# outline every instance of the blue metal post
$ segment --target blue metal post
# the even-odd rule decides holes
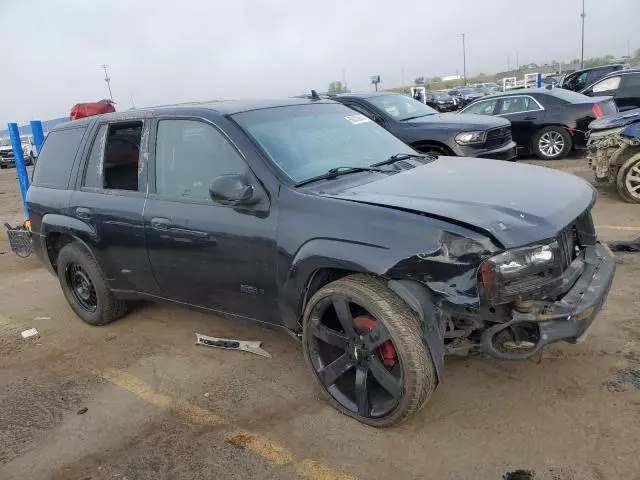
[[[41,148],[44,141],[44,137],[42,125],[41,121],[37,120],[30,122],[31,128],[36,149],[37,154],[40,154]]]
[[[9,123],[8,128],[12,145],[20,187],[23,203],[23,208],[25,216],[25,220],[29,220],[29,214],[26,201],[26,197],[29,186],[29,180],[24,158],[18,126],[16,123]]]

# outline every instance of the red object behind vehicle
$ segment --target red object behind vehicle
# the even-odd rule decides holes
[[[112,102],[108,100],[102,100],[97,102],[81,103],[74,105],[71,111],[70,120],[76,120],[78,119],[101,114],[115,112],[115,109]]]
[[[600,106],[601,105],[595,104],[592,106],[592,110],[596,118],[600,118],[604,116],[603,112]]]

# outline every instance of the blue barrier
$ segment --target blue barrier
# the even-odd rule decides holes
[[[42,123],[40,120],[30,121],[31,128],[37,154],[40,154],[41,148],[44,141],[44,137]]]
[[[23,208],[25,216],[25,220],[29,220],[29,214],[27,206],[26,197],[29,186],[29,180],[24,158],[18,126],[16,123],[9,123],[8,128],[12,146],[20,187],[23,203]]]

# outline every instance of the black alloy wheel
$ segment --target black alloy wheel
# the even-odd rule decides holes
[[[355,273],[324,286],[312,296],[305,310],[303,330],[303,349],[306,361],[325,397],[339,411],[371,426],[384,427],[399,423],[423,407],[437,384],[431,356],[422,339],[420,321],[414,312],[379,278]]]
[[[391,412],[398,403],[403,393],[403,383],[402,372],[397,359],[397,354],[386,328],[378,322],[361,306],[342,296],[335,295],[324,299],[316,304],[309,322],[309,332],[312,336],[311,361],[321,382],[327,390],[342,406],[363,417],[381,417]]]

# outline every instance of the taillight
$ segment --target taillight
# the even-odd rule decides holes
[[[592,106],[592,110],[596,118],[600,118],[604,116],[603,112],[599,104],[595,104]]]

